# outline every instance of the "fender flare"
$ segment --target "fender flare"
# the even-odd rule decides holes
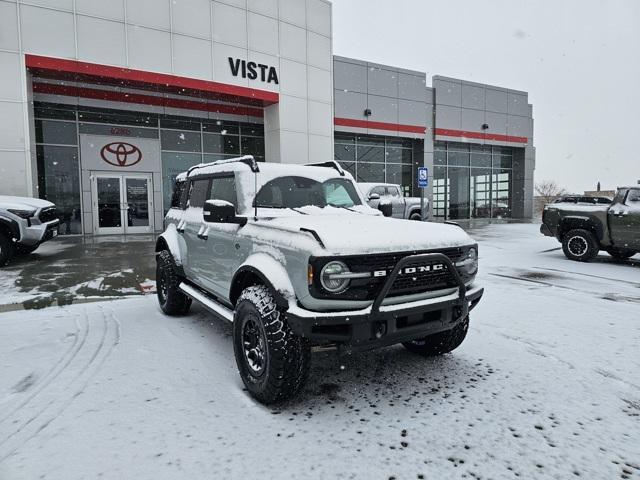
[[[276,303],[279,307],[285,310],[289,308],[289,298],[295,298],[295,292],[286,270],[283,265],[272,256],[263,252],[258,252],[250,255],[237,270],[232,279],[229,295],[230,302],[235,305],[237,299],[242,291],[246,286],[257,278],[262,283],[269,288],[273,295]]]
[[[558,223],[558,232],[563,235],[569,231],[572,227],[566,228],[564,224],[577,223],[577,228],[585,228],[592,231],[595,235],[598,241],[602,241],[604,237],[604,229],[602,223],[597,218],[581,215],[569,215],[561,218]]]
[[[184,242],[184,240],[177,232],[175,225],[170,224],[162,234],[157,239],[155,249],[156,254],[164,250],[168,250],[172,255],[179,270],[182,271],[182,261],[180,244]]]

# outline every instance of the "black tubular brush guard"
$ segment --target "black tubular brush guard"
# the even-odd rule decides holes
[[[417,339],[453,328],[467,317],[469,312],[479,301],[483,294],[483,288],[474,289],[468,293],[466,285],[451,260],[443,253],[428,253],[407,256],[399,260],[387,278],[372,304],[369,312],[349,311],[336,312],[288,311],[284,314],[290,326],[295,333],[317,343],[334,343],[344,345],[350,350],[374,348]],[[399,304],[389,305],[387,309],[381,310],[382,304],[400,273],[405,267],[421,262],[441,262],[452,276],[457,286],[457,296],[452,299],[453,293],[442,295],[443,300],[438,301],[438,297],[422,300],[406,302],[406,308]]]

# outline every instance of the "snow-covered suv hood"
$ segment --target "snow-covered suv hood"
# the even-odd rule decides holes
[[[432,249],[465,246],[477,243],[458,226],[439,223],[413,221],[355,213],[335,214],[283,216],[269,220],[259,220],[255,225],[271,226],[299,234],[301,228],[312,230],[318,234],[328,253],[344,255]]]
[[[0,196],[0,209],[37,209],[49,207],[53,207],[55,205],[48,201],[40,199],[27,197],[7,196]]]

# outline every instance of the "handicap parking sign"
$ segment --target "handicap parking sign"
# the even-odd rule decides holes
[[[418,187],[420,188],[424,188],[428,186],[428,171],[427,167],[419,167],[418,170]]]

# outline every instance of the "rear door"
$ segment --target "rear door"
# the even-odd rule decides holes
[[[392,207],[392,216],[396,218],[404,218],[405,214],[405,202],[397,186],[387,186],[386,189],[387,198],[391,201]]]

